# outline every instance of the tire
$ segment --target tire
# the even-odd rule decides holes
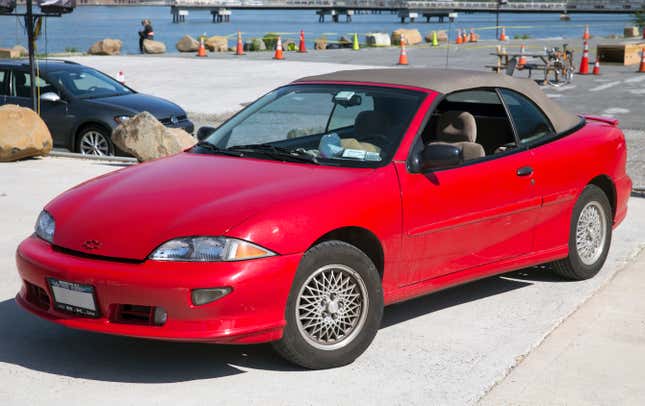
[[[76,151],[84,155],[107,156],[113,156],[115,151],[114,146],[111,141],[109,131],[98,125],[90,125],[83,128],[79,133],[76,143]]]
[[[337,367],[350,364],[368,348],[380,327],[383,313],[383,294],[379,274],[375,266],[368,256],[356,247],[347,243],[333,240],[318,244],[305,253],[296,273],[291,289],[285,311],[286,326],[281,340],[273,343],[274,349],[283,357],[294,364],[311,369],[321,369]],[[334,296],[334,291],[341,292],[341,296]],[[326,290],[332,288],[331,294]]]
[[[583,191],[574,207],[571,220],[569,240],[569,256],[565,259],[554,262],[553,267],[555,273],[565,278],[573,280],[584,280],[594,277],[600,270],[604,264],[610,247],[612,234],[612,212],[609,201],[605,193],[595,185],[587,185]]]

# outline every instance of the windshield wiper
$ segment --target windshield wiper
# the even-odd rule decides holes
[[[244,157],[244,153],[241,151],[236,151],[227,149],[223,149],[217,146],[206,141],[201,141],[195,144],[191,150],[196,148],[200,148],[211,153],[220,154],[239,157]]]
[[[316,157],[304,151],[298,150],[293,150],[268,144],[250,144],[246,145],[238,145],[227,148],[228,151],[235,151],[255,153],[262,153],[276,159],[280,159],[318,164],[319,163]]]

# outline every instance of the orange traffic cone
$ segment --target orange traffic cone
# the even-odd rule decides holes
[[[600,64],[598,59],[596,59],[596,61],[594,65],[593,72],[592,70],[593,75],[600,75]]]
[[[457,29],[456,39],[455,43],[458,44],[462,44],[463,42],[463,38],[461,34],[461,30],[459,29]]]
[[[477,42],[477,37],[475,33],[473,28],[471,28],[470,33],[470,37],[469,42]]]
[[[517,66],[519,67],[517,68],[522,68],[527,62],[525,55],[525,46],[526,45],[522,44],[520,50],[520,55]]]
[[[400,39],[400,54],[399,58],[398,65],[408,65],[408,60],[406,48],[406,41],[404,36],[402,35]]]
[[[242,40],[241,32],[239,31],[238,30],[237,37],[237,43],[235,55],[245,55],[244,51],[243,47],[244,48]]]
[[[645,73],[645,48],[643,48],[642,51],[642,56],[640,65],[638,73]]]
[[[585,41],[590,39],[589,25],[586,25],[585,28],[583,35],[583,37],[582,37]]]
[[[278,36],[276,45],[275,52],[273,59],[279,60],[283,60],[284,59],[283,52],[281,37],[279,36]]]
[[[119,71],[116,78],[119,83],[125,84],[125,76],[123,72],[124,71]]]
[[[589,73],[589,54],[588,43],[586,40],[584,43],[584,49],[582,58],[580,68],[578,73],[582,75],[588,75]]]
[[[502,27],[502,30],[499,39],[499,41],[507,41],[507,35],[506,37],[505,27]]]
[[[204,38],[202,37],[200,37],[200,43],[198,49],[197,57],[207,57],[207,54],[204,43]]]
[[[304,35],[304,31],[302,29],[300,32],[299,49],[298,53],[305,53],[307,52],[306,47]]]
[[[464,28],[462,31],[462,41],[463,43],[467,43],[469,39],[467,32]]]

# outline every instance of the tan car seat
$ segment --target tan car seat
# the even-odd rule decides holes
[[[436,129],[435,141],[429,144],[451,144],[462,150],[464,161],[480,158],[486,155],[484,149],[480,144],[476,143],[477,135],[477,128],[476,121],[472,114],[465,112],[448,111],[440,115]]]

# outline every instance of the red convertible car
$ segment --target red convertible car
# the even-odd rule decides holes
[[[614,229],[625,217],[632,182],[625,172],[626,154],[625,138],[614,119],[572,115],[544,95],[535,83],[500,75],[459,70],[380,69],[347,71],[300,79],[265,95],[218,128],[200,132],[203,140],[185,153],[116,171],[76,186],[47,204],[37,221],[35,233],[20,244],[16,259],[23,286],[16,301],[38,316],[69,327],[104,333],[159,339],[240,344],[272,342],[280,355],[306,368],[328,368],[350,363],[368,347],[380,326],[384,306],[480,278],[545,263],[565,278],[580,280],[593,277],[604,264]]]

